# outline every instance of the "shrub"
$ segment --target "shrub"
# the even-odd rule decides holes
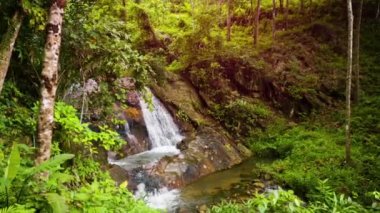
[[[212,110],[214,116],[229,130],[233,133],[242,136],[247,136],[256,128],[265,128],[265,123],[264,119],[268,119],[272,114],[272,112],[265,105],[260,102],[250,102],[243,99],[239,99],[231,102],[225,106],[219,105],[214,105],[214,108]]]
[[[255,197],[249,199],[243,203],[229,202],[224,201],[217,205],[213,206],[208,211],[212,213],[227,212],[233,213],[244,212],[258,212],[263,213],[268,212],[289,213],[287,212],[304,213],[340,212],[348,212],[352,213],[365,212],[370,212],[375,209],[371,207],[367,208],[355,202],[349,197],[342,194],[338,195],[325,183],[328,181],[319,181],[314,193],[314,199],[307,203],[306,203],[296,196],[292,190],[284,190],[280,188],[277,190],[270,190],[262,194],[256,194]]]
[[[76,116],[76,111],[73,107],[62,102],[57,102],[55,109],[55,121],[57,125],[57,130],[55,136],[55,141],[58,141],[62,143],[67,143],[80,144],[85,148],[91,153],[96,153],[97,151],[96,146],[94,146],[94,143],[103,148],[107,150],[120,148],[125,142],[125,141],[121,139],[117,132],[116,132],[107,126],[100,126],[98,132],[91,130],[88,123],[81,123],[80,119]]]

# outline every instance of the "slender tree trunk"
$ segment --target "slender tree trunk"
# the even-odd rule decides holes
[[[17,11],[12,18],[12,19],[6,33],[5,34],[0,44],[0,95],[2,90],[5,79],[9,66],[12,54],[14,47],[14,45],[18,36],[21,25],[24,16]]]
[[[285,0],[279,0],[279,10],[282,14],[284,10],[283,1]]]
[[[254,37],[254,46],[256,47],[258,42],[259,32],[260,16],[260,10],[261,4],[261,0],[257,0],[256,14],[255,18],[255,22]]]
[[[121,10],[121,15],[122,21],[126,22],[127,20],[127,11],[126,4],[126,0],[122,0],[122,6],[123,6]]]
[[[250,18],[250,22],[249,24],[253,26],[255,17],[255,12],[254,7],[253,0],[250,0],[250,4],[251,2],[250,7],[250,15],[249,20]]]
[[[313,1],[311,0],[309,0],[309,8],[307,10],[310,22],[310,24],[313,20]]]
[[[273,7],[272,12],[272,34],[273,44],[275,39],[276,23],[276,0],[272,0]]]
[[[346,134],[345,151],[345,155],[346,163],[350,164],[351,160],[351,107],[351,96],[352,66],[353,44],[353,21],[352,2],[351,0],[347,0],[348,25],[348,39],[347,60],[347,66],[346,87],[346,121],[345,130]]]
[[[304,0],[300,0],[300,13],[303,14],[304,14]]]
[[[224,19],[223,14],[223,1],[221,0],[218,1],[219,13],[219,25],[220,27],[223,26]]]
[[[39,148],[36,160],[37,165],[49,159],[51,154],[51,146],[53,130],[55,99],[58,81],[58,63],[60,51],[62,26],[65,3],[65,0],[52,0],[52,4],[49,11],[48,23],[46,27],[47,35],[45,46],[41,83],[41,93],[40,110],[38,122],[38,128],[37,137],[38,135]]]
[[[377,19],[375,20],[379,19],[380,13],[380,0],[378,1],[378,5],[375,19]]]
[[[232,6],[233,0],[228,0],[227,4],[228,8],[227,21],[227,41],[230,41],[231,39],[231,35],[232,19],[231,21],[232,17]]]
[[[195,17],[194,19],[195,13],[195,5],[194,0],[191,0],[191,10],[192,24],[193,32],[195,29]]]
[[[360,42],[361,26],[362,10],[363,4],[363,0],[360,0],[360,1],[357,13],[356,23],[355,34],[356,34],[354,44],[354,51],[355,55],[354,62],[353,68],[354,66],[354,74],[355,82],[354,87],[353,98],[355,103],[358,103],[360,98]]]
[[[289,0],[286,0],[286,4],[285,8],[286,6],[285,11],[285,29],[288,29],[288,22],[289,8]]]

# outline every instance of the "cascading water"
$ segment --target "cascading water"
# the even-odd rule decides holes
[[[128,121],[126,121],[124,127],[124,132],[127,137],[127,140],[129,143],[136,144],[138,143],[138,141],[136,137],[131,132]]]
[[[145,124],[148,134],[152,149],[150,150],[133,155],[120,160],[115,160],[109,159],[110,164],[118,165],[128,171],[131,171],[135,169],[149,167],[155,164],[164,156],[173,156],[181,153],[180,152],[175,145],[185,138],[180,133],[180,131],[169,112],[159,100],[159,99],[152,95],[152,108],[150,108],[148,103],[139,95],[139,101]],[[147,192],[146,185],[150,181],[146,178],[142,177],[140,182],[138,182],[137,189],[135,193],[136,197],[144,199],[151,207],[169,210],[173,205],[179,194],[179,190],[169,190],[165,187],[160,187],[156,188],[150,192]],[[131,132],[127,121],[124,128],[128,140],[133,143],[138,143],[137,139]],[[140,172],[138,176],[144,176],[144,172]],[[151,92],[148,88],[148,92],[151,93]]]
[[[170,114],[159,100],[154,96],[152,96],[152,101],[153,109],[151,110],[148,105],[140,95],[139,99],[140,103],[141,109],[143,113],[143,117],[149,134],[149,137],[152,147],[155,148],[166,146],[174,146],[183,139],[183,136],[181,135],[177,126],[174,122]],[[150,89],[147,91],[151,93]]]

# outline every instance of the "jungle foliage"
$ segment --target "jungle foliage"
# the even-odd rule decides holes
[[[337,1],[290,1],[290,5],[277,5],[277,12],[273,14],[273,1],[261,0],[260,24],[255,27],[256,1],[231,1],[234,5],[227,5],[227,1],[211,0],[129,0],[121,1],[103,0],[69,1],[65,10],[59,71],[58,88],[54,113],[54,130],[51,159],[39,165],[35,165],[35,153],[39,145],[36,136],[39,91],[42,81],[41,72],[44,60],[45,27],[51,0],[1,0],[0,5],[0,41],[4,40],[14,14],[19,11],[23,16],[22,25],[13,52],[5,83],[0,98],[0,212],[157,212],[133,197],[124,184],[117,186],[107,173],[104,165],[106,151],[120,149],[125,143],[114,129],[122,123],[113,112],[115,103],[123,103],[128,90],[117,80],[126,77],[133,77],[136,81],[133,89],[141,90],[150,84],[166,83],[165,72],[172,72],[182,77],[195,88],[207,110],[203,113],[221,124],[236,141],[243,142],[256,156],[274,158],[273,163],[260,165],[251,175],[270,180],[284,188],[254,195],[243,202],[225,201],[209,208],[209,212],[248,212],[253,209],[259,212],[379,212],[380,142],[380,89],[379,42],[380,30],[378,20],[374,20],[377,1],[365,0],[362,29],[360,102],[353,106],[352,125],[352,162],[349,166],[344,158],[344,115],[341,104],[344,100],[345,49],[346,23],[345,8]],[[232,10],[231,41],[226,35],[228,9]],[[178,109],[177,117],[185,122],[190,120],[182,109]],[[253,33],[257,28],[260,32],[257,45],[253,47]],[[93,87],[85,89],[88,82],[94,82]],[[47,179],[41,178],[41,174],[49,174]]]

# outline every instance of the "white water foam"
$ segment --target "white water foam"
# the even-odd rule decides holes
[[[174,211],[179,205],[179,200],[180,192],[178,189],[168,190],[166,187],[162,188],[155,192],[151,193],[147,193],[145,189],[145,184],[142,183],[137,186],[137,190],[135,193],[135,197],[144,200],[147,204],[149,206],[153,208],[166,210],[170,212]]]
[[[148,131],[150,141],[153,148],[164,146],[174,146],[184,138],[180,133],[178,126],[174,122],[172,117],[162,103],[153,94],[152,101],[153,109],[150,109],[148,104],[144,100],[141,96],[139,98],[141,109],[143,113],[143,117]],[[151,91],[147,88],[147,92],[151,93]]]
[[[117,160],[115,160],[109,159],[109,163],[115,165],[117,165],[127,170],[129,170],[147,165],[155,164],[157,162],[163,157],[168,156],[174,156],[180,154],[180,150],[179,150],[174,146],[161,146],[163,147],[158,147],[144,152],[129,156],[123,159]]]
[[[171,115],[160,101],[154,96],[152,96],[152,102],[153,108],[151,109],[141,96],[139,98],[140,104],[152,149],[144,152],[129,156],[123,159],[117,160],[110,159],[108,160],[110,164],[118,165],[126,170],[132,170],[136,168],[148,168],[155,165],[160,159],[166,156],[174,156],[180,154],[180,150],[176,148],[176,144],[185,138],[180,134],[180,130],[173,120]],[[180,191],[176,189],[170,190],[168,188],[164,187],[158,189],[153,192],[147,192],[144,183],[138,183],[135,195],[136,198],[143,199],[150,207],[165,210],[171,212],[175,211],[175,209],[179,204]],[[125,126],[126,135],[128,139],[134,142],[138,142],[135,136],[131,132],[128,123]],[[150,93],[152,92],[148,89],[147,89]]]

